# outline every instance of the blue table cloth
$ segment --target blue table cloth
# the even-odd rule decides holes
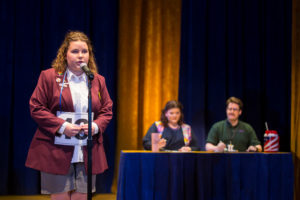
[[[256,199],[260,200],[293,200],[293,163],[291,153],[211,153],[203,152],[185,153],[163,152],[155,153],[144,151],[122,151],[120,159],[117,200],[192,200],[196,199],[203,200],[252,200]]]

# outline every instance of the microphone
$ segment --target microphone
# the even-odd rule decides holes
[[[89,79],[89,80],[93,80],[94,79],[94,75],[87,66],[87,64],[86,63],[82,63],[81,62],[80,67],[86,74]]]

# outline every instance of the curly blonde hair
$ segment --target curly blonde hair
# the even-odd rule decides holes
[[[97,67],[94,56],[93,49],[91,42],[87,36],[87,35],[82,32],[78,31],[71,31],[66,34],[66,35],[63,42],[58,50],[56,58],[54,59],[52,63],[52,67],[58,72],[62,73],[66,71],[67,65],[66,55],[70,44],[70,42],[77,41],[82,41],[86,43],[88,47],[89,55],[89,57],[88,66],[93,73],[98,73]]]

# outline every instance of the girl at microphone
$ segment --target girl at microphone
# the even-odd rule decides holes
[[[85,137],[88,133],[88,124],[76,124],[71,118],[65,119],[61,116],[65,114],[70,116],[74,116],[79,113],[87,113],[88,109],[88,78],[86,73],[81,69],[83,65],[87,67],[93,76],[91,92],[93,117],[92,128],[93,145],[92,152],[92,189],[95,193],[95,182],[96,174],[101,173],[108,168],[103,145],[103,134],[108,124],[112,117],[112,101],[107,90],[105,82],[105,78],[97,73],[97,68],[91,43],[89,39],[84,33],[76,31],[72,31],[67,33],[64,40],[59,49],[56,57],[52,63],[52,68],[46,70],[41,72],[37,85],[30,99],[30,110],[32,118],[35,120],[38,126],[30,146],[26,162],[26,166],[41,171],[41,194],[51,194],[51,200],[70,199],[86,199],[87,195],[87,149],[85,145],[79,144],[63,144],[57,143],[57,139],[63,136],[66,138],[75,138]]]

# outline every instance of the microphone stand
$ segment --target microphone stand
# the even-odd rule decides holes
[[[92,98],[91,94],[92,80],[94,79],[94,75],[91,73],[92,74],[87,74],[88,80],[88,137],[87,142],[88,154],[87,159],[88,157],[88,163],[87,161],[88,166],[88,170],[87,175],[88,179],[87,186],[87,199],[90,200],[92,199],[92,149],[93,145],[92,130]]]

